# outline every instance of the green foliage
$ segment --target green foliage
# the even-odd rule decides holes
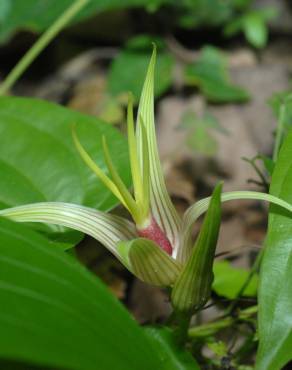
[[[27,203],[50,201],[70,202],[94,207],[103,210],[108,210],[118,203],[113,196],[82,162],[73,144],[71,134],[71,125],[75,122],[80,139],[97,163],[103,167],[103,157],[101,147],[102,134],[106,136],[110,144],[110,148],[115,159],[115,163],[124,180],[129,184],[128,158],[126,141],[115,129],[96,119],[44,101],[32,99],[9,97],[2,97],[0,101],[0,129],[1,133],[0,160],[1,179],[0,186],[0,203],[2,208],[10,207]]]
[[[224,1],[220,0],[183,0],[179,2],[179,5],[173,0],[168,2],[176,5],[179,15],[178,22],[182,27],[186,28],[211,27],[218,27],[229,23],[235,17],[239,14],[245,13],[251,7],[252,0],[228,0]]]
[[[28,29],[35,32],[41,32],[45,30],[72,4],[72,0],[19,0],[1,0],[1,5],[4,9],[0,19],[0,43],[6,41],[16,30],[23,29]],[[81,12],[75,17],[74,22],[79,21],[98,13],[108,10],[133,6],[145,6],[149,2],[146,0],[123,0],[122,2],[119,0],[90,0]]]
[[[250,44],[257,48],[262,48],[266,46],[268,34],[267,22],[274,18],[278,14],[274,8],[264,8],[260,10],[252,10],[247,12],[243,15],[235,18],[224,28],[224,34],[227,36],[231,36],[238,33],[242,31],[244,33],[245,37]]]
[[[171,55],[163,50],[163,45],[160,39],[156,39],[145,35],[140,35],[130,40],[125,47],[113,61],[109,71],[108,84],[109,92],[114,95],[120,95],[129,91],[132,92],[137,102],[142,90],[144,75],[147,68],[152,48],[152,42],[155,40],[159,47],[161,44],[161,50],[158,55],[156,63],[154,93],[156,97],[157,97],[164,93],[172,84],[172,70],[174,61]]]
[[[181,127],[187,130],[187,145],[192,149],[204,155],[211,156],[216,154],[218,149],[217,141],[213,138],[212,133],[214,130],[222,133],[227,134],[227,131],[221,126],[219,122],[214,116],[207,112],[201,117],[197,117],[194,112],[189,111],[185,113],[182,119]]]
[[[230,82],[227,68],[228,66],[225,57],[216,47],[206,46],[201,51],[199,59],[194,63],[186,67],[185,72],[185,79],[186,83],[192,86],[197,86],[208,99],[213,102],[224,103],[234,101],[245,102],[249,97],[247,92],[241,88],[234,85]]]
[[[200,370],[199,366],[190,353],[176,343],[175,336],[172,330],[166,327],[157,328],[155,327],[146,327],[144,330],[147,336],[151,341],[157,352],[158,352],[162,362],[164,363],[165,369],[170,370]]]
[[[48,366],[80,370],[95,370],[164,369],[163,364],[142,331],[123,307],[98,280],[73,259],[52,246],[42,237],[22,225],[13,223],[2,218],[0,222],[0,292],[1,314],[0,358],[5,359],[14,359],[20,361]]]
[[[212,289],[219,295],[225,297],[229,299],[235,299],[238,293],[246,281],[249,275],[249,271],[241,268],[236,268],[231,265],[228,261],[216,261],[213,266],[214,278]],[[254,275],[246,288],[243,293],[244,296],[256,296],[257,293],[258,277]]]
[[[273,94],[271,98],[268,101],[268,103],[272,109],[275,116],[278,119],[280,115],[281,107],[281,106],[285,105],[284,126],[287,133],[292,126],[292,96],[291,91],[285,91],[283,92]]]
[[[292,223],[291,214],[287,213],[275,206],[271,206],[269,214],[269,219],[268,232],[265,250],[260,273],[259,300],[259,336],[260,342],[256,370],[279,370],[287,362],[292,359],[291,346],[292,348],[292,326],[291,322],[292,302],[292,244],[291,233]],[[290,132],[283,144],[273,172],[270,193],[283,199],[292,204],[292,195],[291,191],[292,183],[292,132]]]

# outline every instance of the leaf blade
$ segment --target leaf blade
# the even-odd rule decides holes
[[[292,268],[291,227],[292,227],[291,214],[281,211],[274,206],[271,206],[269,214],[269,221],[267,238],[265,244],[265,251],[260,272],[259,307],[259,334],[260,340],[256,369],[259,370],[276,370],[282,368],[288,361],[292,359],[291,351],[292,341],[292,324],[291,320],[292,304],[292,294],[291,290],[292,282],[291,274]],[[290,132],[283,144],[273,172],[270,193],[274,195],[282,198],[288,202],[292,202],[291,188],[292,180],[292,164],[291,160],[292,152],[292,132]]]
[[[81,370],[112,369],[123,370],[134,368],[152,369],[160,366],[159,360],[140,329],[126,311],[99,281],[78,263],[62,252],[51,247],[45,239],[22,225],[14,223],[0,217],[0,300],[1,304],[0,319],[1,324],[0,355],[1,359],[11,359],[43,365]]]

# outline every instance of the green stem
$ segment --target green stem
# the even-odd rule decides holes
[[[263,255],[263,253],[264,249],[262,249],[257,256],[255,261],[246,279],[240,289],[236,295],[236,297],[232,302],[228,308],[226,314],[227,315],[231,314],[234,310],[240,299],[240,298],[243,294],[250,283],[252,278],[257,271],[258,271]]]
[[[175,324],[175,332],[174,330],[176,341],[179,346],[183,346],[186,342],[188,338],[188,332],[192,315],[188,313],[185,313],[173,312],[172,316],[172,320]]]
[[[89,0],[76,0],[41,36],[29,50],[25,54],[11,71],[3,82],[0,87],[0,96],[6,94],[31,64],[36,58],[44,49],[54,38],[70,21],[86,4]]]
[[[273,161],[276,162],[278,157],[278,155],[280,148],[283,134],[284,128],[285,110],[286,108],[285,103],[283,103],[280,108],[278,126],[277,124],[276,133],[275,144],[273,152]]]
[[[188,332],[188,337],[191,338],[196,338],[209,336],[214,334],[222,329],[229,327],[238,321],[245,320],[257,313],[258,309],[258,307],[256,306],[252,306],[240,312],[237,317],[231,317],[231,316],[219,319],[213,322],[205,324],[195,327],[189,329]]]

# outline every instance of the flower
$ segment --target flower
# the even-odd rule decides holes
[[[105,160],[110,176],[109,178],[93,161],[79,142],[76,132],[73,129],[73,139],[76,147],[84,161],[96,174],[131,214],[133,222],[121,217],[79,205],[57,202],[35,203],[2,210],[0,214],[17,222],[42,222],[65,226],[78,230],[94,237],[116,256],[131,272],[145,282],[162,287],[172,287],[172,303],[179,310],[191,311],[203,305],[210,292],[212,280],[212,267],[220,224],[220,202],[236,199],[253,199],[270,201],[292,212],[292,206],[284,201],[268,194],[248,191],[221,193],[221,185],[217,186],[212,196],[199,201],[188,209],[182,219],[178,215],[167,191],[159,157],[156,139],[154,117],[154,74],[156,51],[154,47],[143,88],[138,110],[136,131],[134,127],[132,96],[129,97],[127,121],[130,162],[133,184],[133,196],[123,182],[114,166],[105,137],[102,142]],[[194,247],[192,239],[192,230],[194,222],[208,210],[201,232]]]

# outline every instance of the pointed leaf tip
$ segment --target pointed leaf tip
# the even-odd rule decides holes
[[[210,297],[212,281],[213,281],[213,264],[220,226],[221,220],[221,199],[222,183],[219,183],[213,192],[208,210],[206,215],[200,232],[192,251],[190,258],[182,271],[175,284],[173,289],[171,298],[173,306],[177,311],[193,313],[204,305]]]

